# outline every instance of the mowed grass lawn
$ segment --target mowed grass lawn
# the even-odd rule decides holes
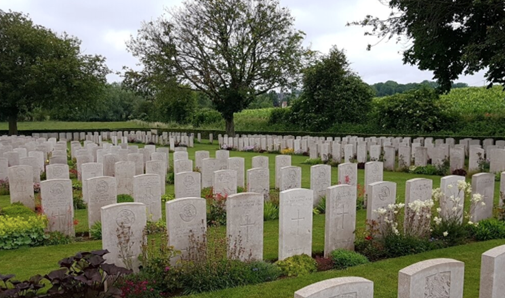
[[[488,249],[505,243],[504,239],[486,242],[476,243],[400,258],[387,260],[357,267],[342,271],[335,270],[313,274],[303,277],[282,279],[274,282],[198,295],[193,297],[293,297],[294,291],[311,283],[329,278],[343,276],[362,276],[375,282],[376,297],[396,297],[396,285],[398,270],[418,261],[430,258],[445,257],[458,259],[466,263],[465,277],[466,281],[465,290],[465,297],[478,297],[478,284],[480,265],[480,254]],[[61,259],[72,255],[79,251],[85,251],[101,249],[101,241],[81,241],[66,245],[29,248],[24,248],[8,251],[0,251],[0,274],[15,274],[20,279],[25,279],[36,274],[44,274],[58,268],[57,262]],[[264,225],[264,259],[271,261],[277,259],[278,249],[278,221],[266,221]],[[434,188],[439,187],[441,176],[427,176],[396,172],[384,172],[384,180],[396,182],[398,202],[404,202],[405,184],[407,180],[415,178],[425,178],[432,179]],[[313,241],[312,246],[313,252],[322,253],[324,245],[324,215],[314,215],[313,224]],[[244,157],[246,170],[251,168],[252,156],[263,155],[269,157],[271,187],[275,185],[275,154],[230,151],[230,157]],[[310,165],[302,164],[308,157],[304,156],[292,156],[292,165],[302,166],[302,187],[310,188]],[[194,159],[194,153],[198,150],[209,150],[211,158],[215,156],[215,152],[219,147],[215,144],[209,144],[205,139],[203,144],[195,144],[194,148],[188,148],[190,158]],[[76,210],[75,215],[79,223],[76,227],[76,232],[86,232],[88,227],[87,218],[87,210]],[[357,238],[365,228],[366,210],[357,210]],[[211,228],[213,234],[224,237],[225,233],[225,227]],[[338,178],[337,167],[332,167],[332,185],[337,184]],[[8,196],[0,196],[0,208],[10,204]],[[358,178],[359,185],[363,185],[364,171],[359,169]],[[496,182],[495,195],[495,204],[498,204],[499,186]],[[174,194],[174,185],[167,185],[166,193]],[[163,218],[165,214],[163,205]],[[467,208],[470,203],[466,202]]]

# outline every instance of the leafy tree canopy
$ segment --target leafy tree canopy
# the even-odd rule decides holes
[[[57,105],[61,113],[69,112],[72,108],[90,103],[101,92],[106,80],[105,76],[110,72],[104,63],[104,57],[80,54],[80,41],[76,38],[66,35],[58,36],[50,30],[39,25],[35,25],[27,16],[17,12],[0,12],[0,113],[9,120],[9,134],[17,134],[17,119],[20,114],[29,112],[34,109],[51,105]]]
[[[328,55],[321,56],[312,66],[305,69],[303,73],[303,91],[299,99],[295,100],[292,107],[293,122],[299,124],[305,129],[316,131],[325,130],[338,123],[357,123],[364,118],[371,107],[371,103],[374,93],[372,88],[361,80],[359,76],[351,71],[350,67],[344,52],[333,46]]]
[[[296,83],[304,57],[308,52],[302,46],[303,32],[293,29],[294,20],[287,8],[280,7],[278,0],[187,0],[181,8],[169,10],[167,15],[153,22],[144,23],[137,36],[130,41],[128,48],[134,56],[138,57],[144,68],[141,72],[128,71],[125,79],[135,82],[144,82],[136,85],[138,90],[153,93],[149,78],[158,77],[158,90],[164,79],[175,78],[177,82],[206,94],[226,121],[226,130],[229,135],[234,135],[233,114],[247,107],[254,100],[256,95],[264,94],[273,89],[287,87]]]
[[[404,36],[411,40],[411,45],[403,52],[403,62],[413,65],[417,65],[419,69],[433,71],[434,77],[440,85],[441,91],[447,91],[451,89],[451,83],[457,79],[461,74],[473,74],[478,71],[486,69],[485,77],[490,83],[490,87],[494,83],[505,85],[505,53],[504,49],[505,39],[505,0],[468,0],[446,1],[420,0],[389,0],[388,5],[393,11],[387,19],[381,19],[369,15],[363,20],[350,24],[365,26],[371,26],[371,31],[364,34],[390,39],[395,37],[399,40]]]

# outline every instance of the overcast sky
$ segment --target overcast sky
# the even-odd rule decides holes
[[[377,43],[376,37],[364,37],[365,29],[357,26],[346,27],[347,22],[361,20],[368,14],[385,18],[391,11],[377,0],[280,0],[281,5],[288,7],[295,18],[295,28],[306,32],[305,44],[315,50],[325,53],[335,44],[339,49],[344,49],[353,69],[369,84],[391,80],[401,83],[418,82],[425,80],[432,80],[432,73],[418,70],[416,66],[403,65],[401,51],[405,48],[405,44],[397,44],[393,41],[382,42],[367,52],[366,45]],[[134,67],[137,61],[126,49],[125,42],[135,35],[143,21],[155,20],[164,13],[164,9],[181,5],[182,0],[149,0],[144,1],[122,0],[90,0],[82,1],[60,0],[0,0],[0,9],[6,11],[10,10],[27,13],[36,24],[42,25],[59,33],[66,32],[82,40],[81,50],[88,54],[98,54],[106,57],[106,63],[113,71],[121,71],[123,66]],[[473,76],[462,76],[458,81],[474,86],[483,86],[485,83],[482,72]],[[122,81],[121,76],[109,75],[108,81]]]

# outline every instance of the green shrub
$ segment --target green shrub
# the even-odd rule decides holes
[[[312,165],[323,164],[323,160],[322,162],[321,158],[311,159],[309,158],[302,162],[302,164]]]
[[[174,172],[169,172],[166,176],[166,183],[172,185],[173,185],[175,180],[175,176]]]
[[[396,129],[400,128],[403,132],[430,132],[439,131],[448,127],[452,121],[450,116],[444,112],[444,108],[439,100],[439,96],[434,89],[422,88],[421,89],[409,91],[403,93],[381,98],[375,101],[376,106],[376,118],[379,126],[386,129]]]
[[[37,215],[34,211],[27,207],[22,204],[22,203],[17,202],[5,207],[0,210],[0,215],[7,215],[13,217],[19,216],[25,218]]]
[[[317,265],[316,261],[306,254],[296,255],[274,263],[279,267],[282,272],[282,275],[287,276],[299,276],[308,274],[317,271]]]
[[[484,241],[496,239],[501,239],[505,238],[505,222],[499,220],[495,218],[492,218],[480,221],[476,226],[471,226],[471,233],[474,238],[479,241]]]
[[[321,198],[315,208],[319,213],[320,214],[325,214],[326,204],[326,198],[325,196]]]
[[[219,123],[224,120],[223,119],[221,114],[217,111],[213,109],[205,108],[207,109],[202,109],[195,113],[193,118],[192,125],[196,127],[200,127],[211,124]]]
[[[68,236],[58,231],[53,231],[55,232],[50,232],[46,234],[47,240],[46,238],[43,244],[47,246],[52,245],[59,245],[72,243],[72,239]]]
[[[47,218],[44,216],[32,216],[24,218],[19,216],[17,217],[12,217],[5,215],[7,216],[0,216],[0,249],[15,249],[22,246],[38,246],[43,245],[44,241],[47,236],[43,233],[47,225]]]
[[[8,181],[0,180],[0,195],[9,195],[9,185]]]
[[[385,253],[386,258],[393,258],[420,253],[431,250],[438,247],[434,246],[439,242],[431,242],[427,239],[425,239],[414,236],[405,235],[401,234],[397,235],[393,233],[389,233],[384,237],[383,242]]]
[[[102,228],[101,221],[96,221],[91,227],[89,233],[91,238],[95,239],[96,240],[101,240],[102,238]]]
[[[275,108],[270,111],[269,119],[268,120],[268,124],[272,125],[277,124],[284,124],[290,121],[291,112],[291,108]]]
[[[166,224],[163,219],[159,219],[158,221],[154,221],[148,220],[146,224],[145,231],[148,235],[158,233],[166,233]]]
[[[117,195],[117,203],[123,203],[130,202],[134,202],[134,198],[131,196],[127,194],[119,194],[121,195]]]
[[[264,221],[266,221],[275,220],[279,218],[279,210],[277,205],[270,201],[268,201],[264,203]]]
[[[74,181],[72,184],[73,191],[74,190],[82,190],[82,182],[78,181]]]
[[[334,268],[338,269],[342,269],[368,263],[369,261],[366,256],[363,255],[356,252],[343,249],[338,249],[331,252],[331,257],[333,261]]]
[[[86,205],[81,195],[74,195],[73,197],[73,201],[74,209],[77,210],[82,209],[86,209],[87,206]]]

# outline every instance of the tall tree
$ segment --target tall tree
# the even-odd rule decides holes
[[[371,26],[371,31],[365,34],[376,35],[382,38],[406,37],[412,41],[410,45],[403,53],[403,61],[408,64],[417,65],[420,69],[433,71],[442,91],[447,91],[451,89],[451,83],[462,74],[472,74],[483,69],[487,69],[485,76],[490,83],[490,87],[494,83],[505,85],[505,51],[503,50],[505,42],[505,0],[459,0],[455,1],[411,0],[389,0],[388,5],[393,11],[387,19],[381,19],[368,15],[364,20],[351,23],[356,25]]]
[[[144,23],[136,38],[132,39],[127,46],[133,55],[139,58],[145,69],[136,75],[141,76],[175,77],[178,82],[206,94],[226,121],[226,130],[229,135],[234,135],[233,113],[238,112],[245,108],[254,100],[255,96],[276,88],[289,87],[296,83],[306,50],[302,46],[303,32],[293,29],[294,20],[287,8],[280,7],[278,0],[187,0],[181,8],[168,11],[169,15],[154,22]]]
[[[105,82],[105,77],[109,70],[104,64],[104,60],[101,56],[85,55],[80,54],[80,41],[76,38],[66,35],[58,36],[50,30],[39,25],[35,25],[27,16],[17,12],[0,12],[0,111],[9,121],[9,134],[17,134],[17,123],[19,115],[40,107],[54,104],[62,112],[67,112],[92,100],[101,92]]]
[[[323,131],[338,123],[358,123],[367,116],[366,115],[370,109],[373,96],[373,89],[361,80],[361,78],[350,69],[345,53],[334,46],[327,55],[323,55],[312,65],[303,71],[303,91],[298,99],[294,100],[292,107],[293,120],[304,129],[315,131]]]

